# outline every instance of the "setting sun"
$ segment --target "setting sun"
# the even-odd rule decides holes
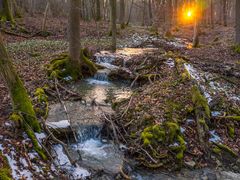
[[[192,17],[192,11],[190,9],[187,13],[188,18],[189,17]]]

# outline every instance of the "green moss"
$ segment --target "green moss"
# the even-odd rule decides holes
[[[202,95],[197,87],[198,86],[194,86],[192,89],[192,100],[195,106],[195,111],[203,111],[205,113],[206,117],[206,118],[210,118],[210,109],[206,98]]]
[[[0,168],[0,179],[3,180],[11,180],[12,178],[11,179],[11,175],[10,171],[11,173],[10,169],[4,168]]]
[[[44,89],[42,88],[37,88],[34,94],[35,94],[36,97],[39,103],[44,103],[48,101],[48,98],[46,94],[45,93]]]
[[[178,65],[182,65],[187,62],[183,59],[181,58],[176,58],[175,61]]]
[[[7,21],[11,22],[12,25],[15,25],[15,21],[12,14],[10,7],[9,0],[3,0],[2,3],[2,7],[0,11],[0,18],[2,22],[6,22]]]
[[[27,130],[25,130],[28,136],[31,140],[33,144],[33,146],[35,150],[39,155],[42,159],[46,160],[47,158],[43,149],[39,146],[38,141],[34,133],[30,128],[26,127],[24,128]]]
[[[9,180],[13,179],[11,177],[11,170],[8,163],[7,158],[3,156],[1,150],[0,152],[0,180]]]
[[[166,122],[165,125],[168,132],[168,134],[169,142],[171,143],[173,142],[175,137],[176,137],[177,133],[178,135],[180,131],[180,128],[178,124],[173,122]]]
[[[238,157],[238,154],[235,152],[229,147],[227,145],[221,144],[216,143],[216,146],[220,149],[228,153],[234,157]]]
[[[240,116],[225,116],[227,117],[223,117],[228,120],[236,121],[240,122]]]
[[[233,46],[232,45],[232,49],[235,51],[233,52],[240,53],[240,45],[238,44]]]
[[[47,158],[43,150],[39,145],[36,137],[34,133],[28,123],[24,123],[24,118],[22,114],[20,113],[18,113],[14,112],[10,117],[12,120],[17,121],[23,122],[22,125],[29,138],[30,138],[33,144],[33,146],[36,151],[40,156],[41,157],[45,160],[47,159]]]
[[[55,78],[62,79],[67,81],[72,80],[74,81],[83,77],[83,75],[88,75],[92,76],[93,75],[97,72],[97,68],[93,62],[89,60],[89,52],[86,48],[79,50],[81,51],[80,53],[81,65],[79,66],[75,64],[72,64],[72,62],[69,57],[68,54],[64,53],[58,56],[57,58],[53,59],[47,67],[48,72],[48,76],[51,78]],[[69,78],[70,76],[70,80]]]
[[[189,73],[185,68],[183,72],[181,75],[182,81],[186,81],[191,79],[191,75]]]
[[[228,133],[231,138],[234,138],[235,134],[235,129],[234,124],[230,124],[226,127],[228,127]]]
[[[221,149],[218,147],[214,147],[212,150],[214,153],[219,155],[221,153]]]
[[[27,93],[27,92],[19,78],[18,78],[16,83],[13,84],[13,88],[11,88],[11,96],[13,101],[14,109],[15,112],[19,112],[23,117],[24,121],[24,123],[26,123],[36,132],[40,132],[41,128],[40,129],[40,125],[36,117],[36,115],[33,108],[32,103]]]
[[[44,117],[44,119],[46,119],[48,115],[49,109],[48,97],[45,93],[45,92],[44,88],[48,88],[46,87],[42,88],[37,88],[35,92],[35,96],[37,99],[38,103],[40,103],[46,108],[43,110],[39,108],[37,108],[36,107],[35,112],[38,114]]]

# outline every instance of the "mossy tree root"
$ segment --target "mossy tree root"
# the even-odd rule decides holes
[[[40,156],[44,159],[46,159],[46,155],[45,155],[43,150],[39,145],[35,136],[34,132],[40,132],[41,128],[39,123],[36,117],[35,111],[34,111],[31,100],[28,96],[27,92],[19,78],[18,77],[17,81],[11,89],[12,98],[14,107],[14,112],[10,118],[15,121],[18,121],[24,129],[30,139],[32,140],[34,148]]]
[[[55,59],[52,60],[48,66],[48,76],[51,78],[66,79],[67,77],[71,77],[71,80],[76,81],[74,80],[80,79],[84,76],[86,75],[88,76],[92,76],[97,72],[97,68],[95,64],[91,61],[89,60],[89,56],[90,56],[88,51],[85,47],[85,49],[81,49],[80,55],[81,63],[79,66],[75,64],[73,64],[69,57],[69,55],[65,53],[60,55],[60,56]]]

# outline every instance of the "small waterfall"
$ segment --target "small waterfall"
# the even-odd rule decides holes
[[[100,132],[102,128],[101,126],[94,125],[90,125],[88,126],[80,126],[78,130],[77,135],[79,143],[82,143],[90,139],[97,139],[101,138],[98,136],[100,136]]]
[[[100,70],[95,74],[94,79],[101,81],[108,81],[108,77],[109,71],[108,71],[104,69],[105,70]]]

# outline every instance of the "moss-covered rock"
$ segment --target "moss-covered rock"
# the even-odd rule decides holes
[[[167,148],[169,147],[172,151],[176,153],[176,154],[175,158],[181,161],[182,160],[184,156],[184,152],[186,149],[186,147],[184,139],[180,131],[180,128],[178,124],[174,122],[168,121],[164,123],[163,124],[150,126],[144,129],[144,130],[141,134],[141,138],[143,141],[143,145],[147,146],[151,145],[154,148],[162,147],[163,148]],[[152,151],[154,158],[158,158],[156,151]],[[171,156],[171,154],[168,155]],[[174,144],[176,145],[171,145]]]

